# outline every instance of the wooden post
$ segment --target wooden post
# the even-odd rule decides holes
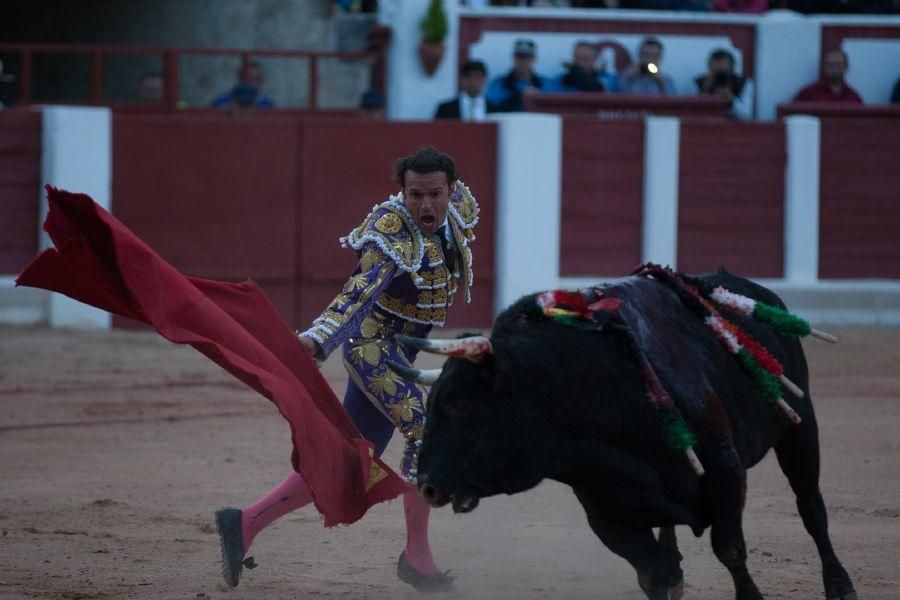
[[[26,105],[31,103],[32,60],[32,54],[30,50],[26,49],[22,51],[19,76],[19,93],[20,97],[18,101],[19,104]]]
[[[91,51],[90,80],[90,104],[99,105],[103,103],[102,51],[98,50]]]
[[[309,99],[309,109],[314,110],[318,110],[318,58],[315,54],[310,57],[310,76]]]
[[[164,95],[164,105],[167,110],[173,112],[177,110],[180,91],[180,86],[179,63],[180,55],[172,50],[168,50],[164,52],[164,78],[165,82]]]

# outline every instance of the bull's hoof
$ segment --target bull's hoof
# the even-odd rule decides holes
[[[453,582],[456,577],[448,575],[449,571],[429,576],[420,573],[409,561],[403,551],[400,556],[397,566],[397,575],[399,579],[409,584],[419,592],[430,593],[434,593],[451,592],[455,590]]]
[[[684,584],[683,580],[676,584],[669,587],[669,600],[681,600],[684,594]]]
[[[251,569],[257,566],[252,556],[245,559],[243,544],[241,510],[233,508],[223,508],[215,511],[215,519],[216,527],[219,537],[222,562],[222,574],[227,584],[231,587],[238,587],[243,567]]]
[[[841,593],[837,595],[828,595],[826,600],[858,600],[857,593],[852,589],[848,592]]]

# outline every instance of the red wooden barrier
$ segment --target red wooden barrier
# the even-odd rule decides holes
[[[115,114],[113,132],[113,212],[183,273],[225,280],[255,279],[263,288],[290,325],[303,328],[338,291],[355,264],[354,251],[340,248],[337,239],[358,225],[371,207],[399,189],[392,181],[392,160],[430,142],[455,156],[461,174],[483,206],[475,249],[476,286],[471,306],[456,305],[451,313],[451,326],[486,327],[492,320],[495,126],[448,123],[395,123],[349,119],[250,118],[236,119],[218,115],[163,115]]]
[[[297,120],[267,118],[258,120],[232,119],[225,116],[184,116],[115,114],[113,125],[113,213],[168,260],[185,273],[202,277],[238,281],[251,277],[261,285],[282,315],[289,316],[294,305],[293,256],[296,235],[292,216],[299,201]]]
[[[38,249],[40,181],[41,133],[41,113],[21,110],[0,110],[0,274],[17,274],[34,256]]]
[[[641,244],[643,177],[644,127],[642,120],[605,121],[588,118],[570,117],[563,120],[562,196],[560,272],[564,276],[618,275],[628,273],[641,261]]]
[[[783,124],[702,122],[683,121],[681,127],[681,150],[679,174],[679,191],[678,268],[690,272],[712,271],[723,263],[732,273],[753,277],[780,277],[783,273],[785,135]]]
[[[578,93],[542,93],[524,97],[524,106],[527,111],[559,114],[564,115],[588,115],[607,119],[640,118],[651,115],[663,115],[683,117],[701,117],[720,118],[726,115],[726,103],[721,99],[710,96],[660,96],[596,93],[582,92]]]
[[[824,278],[900,278],[900,170],[896,167],[900,152],[900,119],[823,119],[821,134],[820,208],[820,262],[819,277]]]
[[[851,118],[855,120],[866,119],[873,119],[882,120],[889,119],[900,120],[900,105],[891,104],[879,105],[850,105],[822,102],[802,102],[800,103],[787,103],[778,105],[777,110],[779,118],[792,115],[809,115],[824,118],[834,117]]]

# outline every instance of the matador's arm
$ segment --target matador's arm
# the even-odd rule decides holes
[[[345,341],[370,311],[375,301],[389,285],[397,273],[396,263],[384,254],[375,244],[367,244],[360,253],[357,267],[340,292],[321,314],[313,322],[311,327],[298,335],[315,340],[321,348],[323,356],[316,358],[327,358],[331,352]]]

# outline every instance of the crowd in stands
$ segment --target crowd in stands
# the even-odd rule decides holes
[[[839,13],[844,14],[877,13],[888,14],[900,12],[900,1],[896,0],[462,0],[462,3],[470,7],[504,6],[537,7],[608,8],[686,11],[756,13],[762,13],[772,9],[788,9],[803,13]]]
[[[479,122],[490,112],[515,112],[524,110],[526,98],[534,94],[582,92],[664,96],[686,95],[713,96],[725,100],[725,118],[750,119],[753,115],[754,82],[736,71],[735,57],[729,50],[715,49],[708,57],[706,72],[693,79],[694,90],[677,90],[674,80],[662,69],[664,46],[658,38],[648,37],[643,40],[638,51],[638,59],[619,73],[610,68],[611,61],[600,60],[600,50],[597,44],[581,40],[574,44],[571,62],[564,64],[562,72],[552,77],[534,71],[537,49],[534,40],[520,39],[514,42],[512,69],[489,80],[486,67],[482,61],[468,61],[463,64],[460,73],[460,92],[458,96],[440,103],[434,118],[454,118]],[[850,65],[847,54],[841,50],[832,50],[824,55],[820,79],[805,86],[796,93],[793,102],[839,103],[863,105],[862,97],[844,80]],[[900,100],[900,79],[893,92],[893,102]]]
[[[900,0],[457,0],[463,5],[475,8],[482,8],[491,6],[506,7],[514,6],[525,7],[554,7],[632,9],[751,13],[762,13],[772,9],[787,9],[808,14],[832,13],[847,14],[900,13]],[[377,0],[332,0],[335,5],[348,12],[377,13]]]

